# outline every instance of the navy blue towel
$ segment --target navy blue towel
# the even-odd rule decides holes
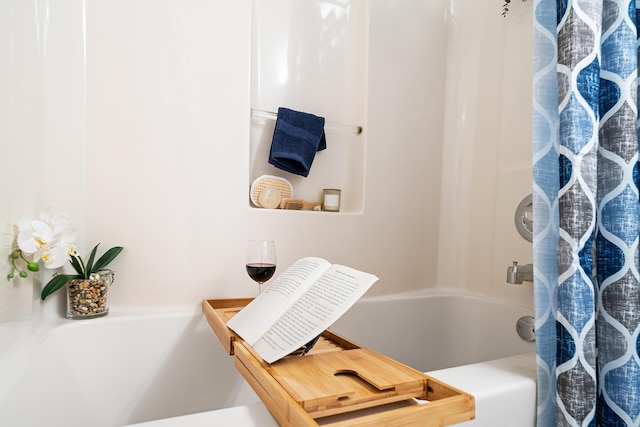
[[[278,111],[276,123],[270,151],[269,163],[282,170],[295,174],[307,177],[317,151],[326,150],[326,140],[324,130],[325,119],[311,114],[280,107]]]

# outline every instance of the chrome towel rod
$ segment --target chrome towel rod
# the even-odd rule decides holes
[[[330,122],[325,122],[325,127],[329,129],[345,132],[349,132],[354,133],[358,135],[363,132],[363,126],[353,126],[341,124]],[[261,118],[275,120],[277,119],[277,113],[263,110],[251,109],[251,118]]]

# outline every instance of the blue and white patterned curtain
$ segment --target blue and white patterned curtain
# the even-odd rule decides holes
[[[534,218],[534,281],[538,363],[538,426],[640,426],[640,295],[638,258],[639,214],[638,181],[638,132],[637,89],[638,37],[635,0],[534,0],[534,112],[533,116]]]

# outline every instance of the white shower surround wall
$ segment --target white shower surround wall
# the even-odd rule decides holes
[[[15,427],[47,426],[56,427],[114,427],[255,403],[260,401],[233,368],[233,358],[226,353],[201,313],[190,310],[173,310],[168,313],[112,313],[104,318],[75,322],[62,321],[48,329],[35,330],[29,322],[8,324],[1,326],[18,334],[0,344],[0,424]],[[533,344],[520,340],[515,333],[515,323],[520,316],[531,314],[530,308],[515,306],[506,301],[461,291],[434,290],[415,293],[365,298],[359,302],[335,325],[335,329],[356,342],[382,352],[475,395],[478,419],[466,425],[476,427],[493,427],[499,425],[533,426],[535,402],[535,376],[534,355],[513,357],[533,350]],[[273,421],[264,411],[251,406],[248,411],[257,410],[259,418],[250,423],[240,425],[264,427]],[[228,411],[208,415],[213,425],[230,425],[222,422]],[[187,418],[173,424],[183,427],[192,425]]]
[[[0,139],[0,158],[6,159],[0,172],[5,202],[0,207],[0,222],[7,225],[49,206],[71,213],[80,233],[79,248],[83,254],[99,241],[103,246],[124,245],[125,251],[114,265],[118,275],[112,306],[151,306],[188,305],[204,297],[253,296],[255,289],[237,260],[243,259],[246,239],[271,238],[278,242],[280,265],[286,266],[308,253],[372,272],[382,279],[370,293],[385,294],[431,287],[463,287],[525,303],[533,301],[530,287],[506,286],[504,272],[514,256],[523,263],[530,260],[530,246],[518,236],[511,217],[519,199],[531,190],[523,178],[529,169],[529,99],[528,68],[529,20],[518,13],[531,11],[518,3],[506,20],[484,2],[470,0],[432,1],[369,1],[367,110],[364,210],[360,215],[316,215],[297,212],[271,212],[248,208],[251,1],[143,0],[73,0],[68,2],[0,0],[0,82]],[[38,289],[17,281],[0,289],[0,318],[8,320],[33,316],[58,317],[63,313],[63,301],[37,302]],[[6,257],[0,256],[0,272],[8,269]]]
[[[515,260],[523,264],[532,262],[532,245],[517,234],[514,218],[516,207],[532,190],[531,132],[532,30],[532,2],[514,2],[507,17],[503,18],[497,10],[501,5],[491,1],[449,0],[447,16],[447,77],[446,81],[442,170],[438,248],[437,285],[443,287],[462,285],[470,289],[528,304],[533,304],[533,288],[529,284],[522,287],[505,285],[506,268]]]

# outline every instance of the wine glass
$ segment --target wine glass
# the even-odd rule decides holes
[[[276,255],[275,242],[268,240],[249,240],[246,264],[246,270],[251,279],[257,282],[259,287],[259,295],[262,291],[262,284],[269,280],[273,275],[276,269]]]

